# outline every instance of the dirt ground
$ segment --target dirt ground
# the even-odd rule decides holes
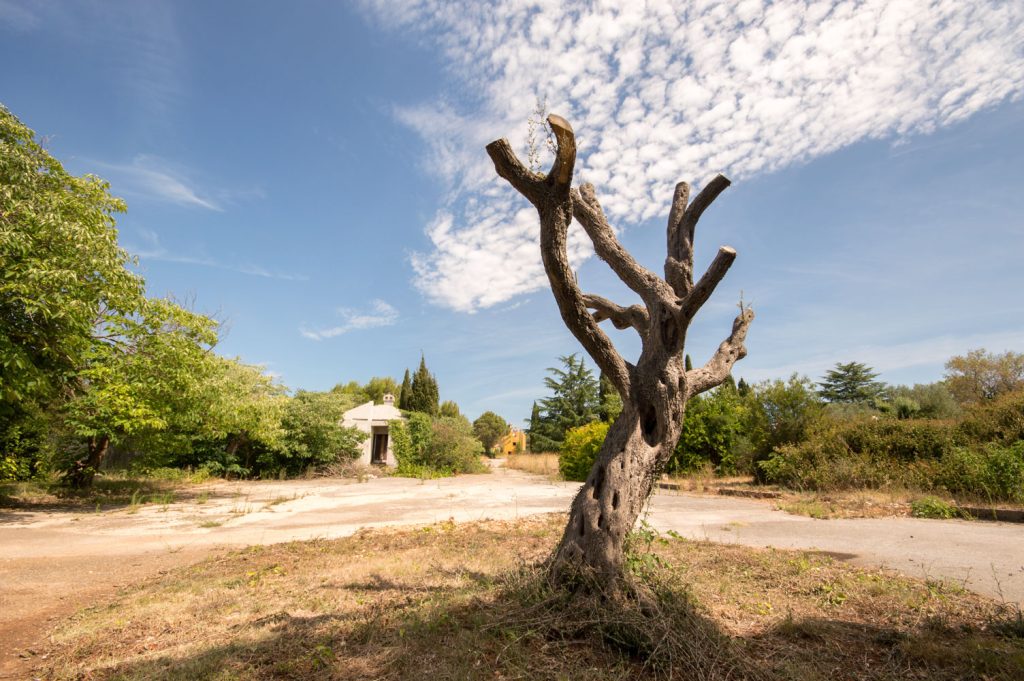
[[[384,477],[362,483],[344,480],[311,480],[214,483],[186,488],[171,501],[131,505],[111,510],[0,509],[0,678],[20,678],[53,621],[117,593],[119,588],[142,580],[159,579],[162,573],[232,547],[351,535],[362,527],[427,524],[447,520],[513,519],[532,514],[566,511],[579,484],[558,482],[514,470],[499,469],[490,474],[426,481]],[[654,497],[646,521],[661,532],[671,530],[690,538],[750,545],[824,550],[857,564],[891,567],[912,576],[958,580],[968,588],[1009,602],[1024,602],[1024,526],[999,523],[921,520],[908,518],[817,520],[775,511],[769,502],[721,497],[703,497],[662,492]]]

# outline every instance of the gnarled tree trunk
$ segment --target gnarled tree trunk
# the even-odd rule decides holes
[[[744,340],[754,312],[742,306],[729,335],[705,366],[687,371],[683,361],[683,348],[689,323],[720,282],[736,256],[735,250],[723,246],[705,274],[695,283],[693,279],[693,236],[700,215],[730,183],[721,174],[715,178],[690,202],[688,184],[677,184],[668,222],[664,279],[642,266],[618,243],[590,184],[571,188],[576,152],[574,132],[566,120],[553,114],[547,118],[557,142],[556,158],[548,175],[536,174],[522,165],[504,138],[486,146],[497,172],[536,207],[540,216],[542,260],[564,323],[616,387],[622,398],[623,411],[611,426],[587,480],[573,501],[569,521],[551,563],[551,575],[559,582],[596,579],[601,585],[614,585],[622,575],[625,540],[652,491],[655,479],[670,457],[679,438],[688,399],[725,381],[734,363],[746,355]],[[644,304],[624,307],[598,296],[581,292],[569,263],[566,250],[567,229],[575,217],[593,242],[596,252]],[[618,329],[635,328],[642,340],[642,350],[636,365],[623,360],[598,324],[607,319]]]
[[[91,487],[95,476],[102,464],[110,444],[110,436],[103,435],[90,437],[88,443],[88,448],[86,456],[77,460],[66,476],[66,483],[76,489],[81,489]]]

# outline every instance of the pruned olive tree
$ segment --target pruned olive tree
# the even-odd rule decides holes
[[[722,247],[706,272],[695,283],[693,276],[693,243],[695,227],[702,214],[730,182],[723,176],[714,177],[690,202],[690,186],[683,181],[676,186],[667,225],[667,254],[664,279],[637,262],[616,239],[590,183],[571,187],[576,151],[574,131],[565,119],[551,114],[547,119],[556,139],[555,159],[547,176],[535,173],[522,164],[505,138],[486,146],[497,172],[537,208],[540,220],[540,244],[543,263],[563,321],[622,396],[623,410],[610,428],[590,474],[572,504],[569,521],[550,564],[551,575],[557,582],[592,583],[614,588],[623,575],[624,543],[653,488],[656,477],[669,459],[680,435],[688,399],[718,385],[728,376],[734,363],[746,355],[744,342],[754,311],[742,305],[729,336],[704,366],[687,371],[682,360],[685,338],[690,322],[724,276],[737,255],[732,248]],[[585,229],[598,255],[644,303],[625,307],[580,290],[566,253],[567,231],[573,218]],[[642,340],[642,351],[635,365],[623,359],[598,323],[607,320],[617,329],[635,328]]]

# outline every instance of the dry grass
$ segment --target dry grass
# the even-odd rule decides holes
[[[509,455],[506,460],[506,467],[509,468],[560,479],[557,453],[524,453]]]
[[[911,515],[911,502],[924,494],[901,489],[881,490],[864,489],[835,492],[784,492],[777,505],[780,509],[790,513],[818,518],[866,518]]]
[[[513,522],[443,523],[426,528],[364,532],[347,539],[253,547],[172,572],[124,592],[116,601],[86,609],[53,631],[46,665],[36,675],[57,679],[728,679],[1024,679],[1024,628],[999,605],[953,586],[851,567],[823,555],[710,544],[639,532],[630,564],[655,589],[656,601],[607,607],[595,601],[566,601],[547,589],[537,570],[527,567],[547,555],[561,531],[564,515]]]

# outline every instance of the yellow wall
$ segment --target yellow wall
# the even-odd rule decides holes
[[[497,453],[499,457],[504,457],[509,455],[526,451],[526,434],[523,430],[511,429],[509,433],[502,437],[499,441],[496,447]]]

